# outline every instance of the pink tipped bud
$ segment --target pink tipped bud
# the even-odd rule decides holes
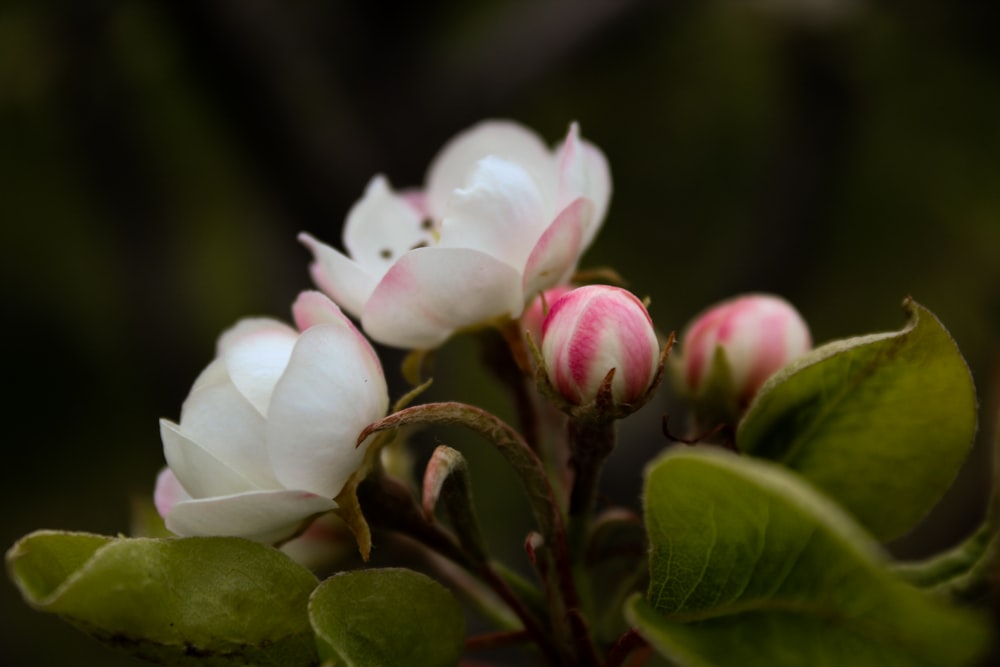
[[[594,401],[608,372],[615,368],[611,396],[616,404],[630,404],[642,397],[651,385],[658,368],[659,346],[651,319],[642,303],[631,293],[623,289],[602,285],[591,285],[570,291],[552,304],[542,328],[542,351],[551,383],[568,402],[580,405]]]
[[[726,393],[742,407],[747,405],[767,378],[811,347],[811,338],[807,325],[793,306],[779,297],[761,294],[752,294],[735,298],[713,306],[694,319],[681,338],[682,351],[681,366],[683,385],[692,396],[701,397],[722,382],[726,385]],[[718,377],[721,370],[716,367],[721,349],[728,369],[728,378],[722,380]]]

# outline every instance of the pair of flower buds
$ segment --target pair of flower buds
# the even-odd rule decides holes
[[[660,349],[652,321],[642,302],[626,290],[601,284],[570,290],[558,287],[542,296],[556,299],[539,327],[541,304],[537,303],[525,313],[524,322],[529,334],[540,335],[542,352],[551,385],[571,404],[584,404],[594,401],[607,373],[613,369],[612,398],[616,404],[632,404],[644,395],[656,376]],[[722,418],[738,416],[768,377],[812,346],[809,329],[797,311],[781,297],[752,293],[718,304],[698,316],[687,326],[681,338],[681,354],[674,362],[674,385],[693,404],[713,403],[707,408]]]
[[[183,405],[179,423],[160,421],[166,464],[157,481],[154,500],[170,531],[182,535],[234,535],[272,544],[293,536],[310,518],[337,508],[336,497],[364,460],[366,444],[355,446],[362,429],[386,415],[389,402],[384,374],[373,348],[340,308],[358,320],[369,338],[392,347],[433,349],[460,330],[521,318],[541,347],[552,385],[573,405],[590,402],[610,369],[614,368],[612,399],[627,405],[647,392],[656,373],[660,348],[650,318],[641,302],[628,292],[605,285],[568,290],[578,262],[602,225],[611,195],[611,173],[601,150],[581,138],[576,123],[551,151],[532,131],[510,122],[488,120],[458,135],[432,160],[423,190],[394,192],[383,176],[376,176],[346,218],[343,253],[303,233],[299,239],[313,252],[312,277],[323,292],[303,292],[293,306],[295,327],[267,318],[243,320],[219,338],[216,358],[198,378]],[[707,314],[710,324],[692,326],[686,336],[682,377],[694,397],[708,385],[732,387],[743,404],[766,375],[808,346],[808,332],[790,306],[766,296],[731,304],[726,317]],[[716,347],[725,349],[726,381],[705,380],[718,377]],[[527,303],[545,291],[549,311],[542,322],[542,306]]]

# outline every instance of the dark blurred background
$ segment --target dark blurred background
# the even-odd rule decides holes
[[[898,554],[917,557],[957,541],[980,519],[986,500],[1000,356],[1000,14],[996,2],[864,2],[857,0],[358,2],[215,0],[202,2],[5,0],[0,9],[0,262],[6,378],[0,540],[4,548],[37,527],[128,533],[130,499],[148,496],[162,459],[156,419],[176,416],[195,374],[211,359],[216,335],[243,315],[287,317],[293,296],[309,286],[307,253],[294,239],[301,229],[338,244],[343,216],[374,173],[385,172],[396,186],[420,185],[427,162],[449,136],[485,117],[516,118],[555,144],[574,119],[611,160],[615,189],[608,220],[583,265],[614,265],[638,294],[652,297],[651,314],[662,330],[680,329],[702,306],[741,291],[779,292],[800,307],[819,341],[902,326],[901,299],[910,294],[938,314],[968,358],[982,398],[980,440],[955,488],[921,530],[889,547]],[[0,662],[4,665],[134,665],[53,617],[32,612],[6,578],[0,585]],[[608,495],[635,504],[642,462],[666,444],[658,430],[666,398],[629,421],[605,479]],[[481,446],[471,445],[476,491],[483,519],[496,529],[492,542],[517,558],[526,523],[506,517],[523,504]],[[442,351],[434,397],[505,403],[484,375],[458,375],[477,351],[462,339]],[[397,397],[402,390],[395,352],[384,361]]]

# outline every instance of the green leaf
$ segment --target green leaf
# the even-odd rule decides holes
[[[776,374],[763,387],[738,428],[736,442],[743,452],[776,461],[794,470],[838,501],[878,538],[888,540],[907,532],[932,508],[953,481],[973,441],[976,430],[976,396],[970,372],[950,335],[932,313],[909,299],[903,304],[911,319],[901,331],[832,342],[817,349]]]
[[[453,666],[458,663],[464,644],[465,624],[461,607],[446,589],[425,575],[399,568],[344,572],[327,579],[315,591],[309,603],[309,611],[321,657],[337,666],[358,667],[396,665],[411,667]]]
[[[308,597],[317,584],[315,576],[273,548],[236,538],[133,539],[41,530],[20,540],[7,554],[8,572],[28,603],[39,610],[54,613],[106,643],[156,663],[176,665],[243,665],[306,666],[318,664],[307,612]]]
[[[686,449],[669,453],[649,468],[646,491],[646,519],[651,547],[650,563],[651,583],[645,599],[635,595],[625,608],[628,619],[659,652],[683,665],[723,667],[852,665],[856,666],[955,666],[973,664],[987,644],[988,631],[978,616],[949,606],[899,580],[883,566],[884,557],[876,543],[839,508],[792,473],[777,466],[717,451]]]

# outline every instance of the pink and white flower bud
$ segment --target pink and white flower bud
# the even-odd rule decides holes
[[[602,285],[591,285],[572,290],[553,303],[543,324],[542,341],[542,354],[547,367],[550,382],[568,402],[580,405],[594,401],[609,370],[615,369],[612,385],[612,398],[618,405],[634,403],[646,393],[656,374],[659,361],[659,346],[651,318],[640,300],[624,289]]]
[[[808,327],[796,309],[782,298],[764,294],[750,294],[725,301],[710,308],[695,318],[687,327],[681,339],[682,352],[680,364],[683,386],[690,395],[698,398],[719,385],[717,362],[720,349],[724,356],[728,371],[726,394],[742,408],[748,404],[768,377],[811,348],[811,337]]]
[[[364,427],[384,416],[388,407],[387,387],[380,363],[369,343],[333,302],[318,292],[302,292],[293,308],[297,329],[273,319],[243,319],[219,338],[216,359],[199,375],[182,407],[179,424],[161,419],[161,434],[167,466],[158,477],[154,501],[169,530],[183,536],[238,536],[265,543],[276,543],[295,535],[305,520],[338,507],[335,498],[363,461],[365,448],[354,445]]]

